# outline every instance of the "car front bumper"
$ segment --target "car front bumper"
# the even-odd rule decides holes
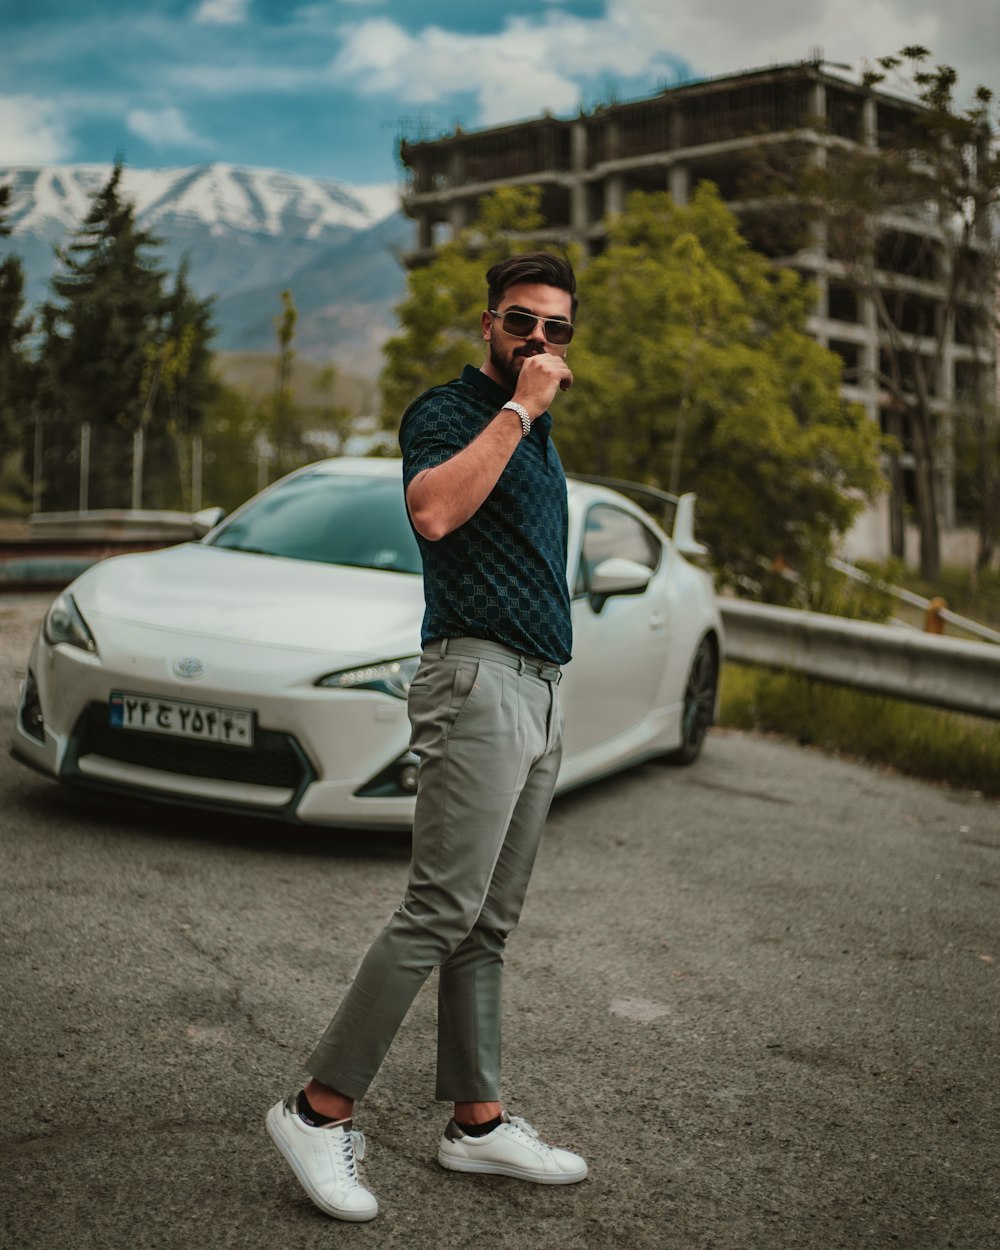
[[[164,662],[128,664],[136,654],[98,657],[68,645],[50,646],[40,634],[31,653],[28,677],[21,684],[11,746],[12,755],[24,764],[66,783],[185,805],[245,812],[308,824],[376,828],[407,828],[412,822],[414,796],[393,783],[408,765],[409,726],[404,701],[375,691],[329,689],[315,686],[316,662],[303,656],[290,670],[268,671],[267,658],[233,654],[232,646],[214,658],[215,682],[179,683]],[[251,710],[255,719],[254,747],[229,746],[144,731],[124,730],[109,724],[109,695],[114,690]]]

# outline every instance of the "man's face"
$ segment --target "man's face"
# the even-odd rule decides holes
[[[546,338],[541,320],[536,322],[527,338],[515,337],[504,330],[502,314],[508,310],[527,312],[544,319],[571,320],[572,298],[568,292],[544,284],[520,283],[507,288],[494,310],[500,317],[484,311],[482,318],[482,330],[488,353],[483,371],[500,385],[513,392],[525,360],[531,356],[545,352],[562,357],[567,353],[567,346],[550,343]]]

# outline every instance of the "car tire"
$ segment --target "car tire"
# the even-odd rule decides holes
[[[718,658],[716,648],[711,638],[707,636],[700,641],[693,658],[686,683],[682,714],[682,741],[679,747],[663,756],[664,762],[677,765],[690,765],[699,757],[709,727],[713,724],[719,674]]]

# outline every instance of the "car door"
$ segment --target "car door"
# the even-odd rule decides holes
[[[659,537],[635,515],[611,503],[595,502],[588,508],[583,525],[580,556],[573,591],[574,658],[566,674],[564,701],[566,713],[565,749],[568,758],[607,746],[611,763],[625,735],[635,736],[656,702],[662,681],[668,619],[665,567],[667,553]],[[595,567],[613,556],[632,561],[650,570],[650,579],[643,592],[613,595],[602,602],[591,594],[591,580]]]

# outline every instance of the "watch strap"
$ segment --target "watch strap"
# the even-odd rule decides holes
[[[515,412],[520,419],[522,428],[522,437],[526,437],[530,434],[532,424],[530,416],[525,407],[517,402],[512,400],[507,402],[502,405],[501,410],[509,409]]]

